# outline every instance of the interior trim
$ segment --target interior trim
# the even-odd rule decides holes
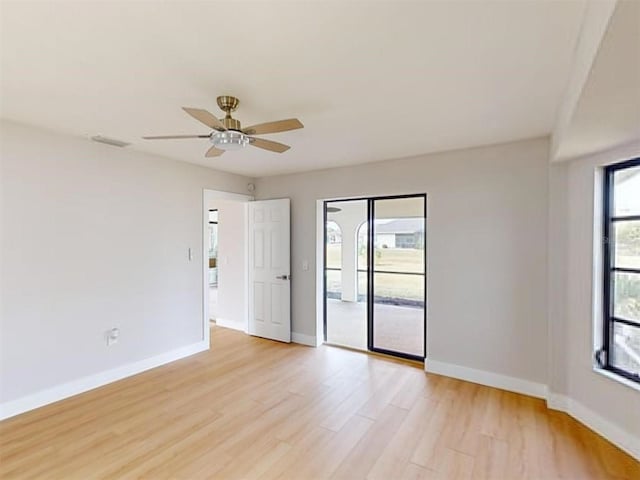
[[[521,379],[496,373],[458,365],[450,363],[427,359],[425,362],[425,372],[442,375],[491,387],[497,388],[543,399],[547,399],[547,386],[544,384]]]
[[[608,440],[631,456],[640,461],[640,439],[611,422],[579,402],[567,396],[549,392],[546,385],[495,373],[443,362],[426,359],[425,371],[479,384],[544,399],[546,400],[547,408],[564,412]]]
[[[559,394],[549,393],[547,400],[547,408],[564,412],[611,442],[618,447],[640,462],[640,439],[612,423],[579,402],[564,395]]]
[[[81,378],[13,400],[0,404],[0,420],[15,416],[26,412],[85,392],[172,362],[209,349],[208,342],[201,341],[145,359]]]

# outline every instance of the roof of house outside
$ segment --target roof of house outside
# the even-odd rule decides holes
[[[380,233],[399,234],[411,234],[424,231],[424,218],[403,218],[381,223],[383,222],[376,222],[375,227],[375,233],[380,234]]]

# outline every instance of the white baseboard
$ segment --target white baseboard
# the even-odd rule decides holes
[[[246,323],[242,321],[236,321],[219,318],[215,320],[217,326],[228,328],[240,331],[247,333]]]
[[[196,343],[167,352],[156,356],[82,378],[23,397],[0,404],[0,420],[8,418],[49,404],[102,386],[142,372],[174,361],[208,349],[207,341],[201,341]]]
[[[559,394],[551,392],[548,392],[546,402],[548,408],[554,410],[562,411],[567,413],[569,409],[569,398],[564,395]]]
[[[614,444],[636,459],[640,461],[640,439],[612,423],[582,404],[564,395],[548,392],[546,385],[490,372],[432,360],[426,360],[425,371],[497,388],[546,399],[548,408],[565,412]]]
[[[640,461],[640,439],[610,422],[592,410],[575,400],[563,395],[550,393],[547,402],[548,408],[565,412],[615,445],[636,459]]]
[[[425,371],[459,379],[492,387],[540,398],[546,398],[547,389],[546,385],[513,377],[503,375],[487,371],[479,370],[454,364],[427,359],[425,363]]]
[[[292,342],[304,345],[315,347],[317,346],[316,340],[316,336],[314,336],[292,332],[291,337]]]
[[[561,394],[547,393],[545,385],[499,374],[432,360],[426,360],[425,371],[540,398],[546,398],[548,408],[565,412],[613,443],[636,459],[640,461],[640,439],[613,424],[582,404]],[[181,359],[208,349],[208,345],[204,340],[169,352],[60,385],[14,400],[0,404],[0,420],[8,418],[55,402],[105,385],[162,365]],[[292,332],[292,342],[316,347],[316,337]]]

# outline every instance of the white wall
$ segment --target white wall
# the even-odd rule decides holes
[[[588,81],[595,60],[618,1],[614,0],[588,0],[584,13],[579,37],[574,52],[572,69],[563,96],[557,111],[555,123],[551,138],[551,156],[554,160],[559,157],[561,147],[572,125],[572,122],[585,87]]]
[[[559,122],[554,130],[552,159],[557,160],[575,159],[637,140],[640,135],[640,3],[636,0],[591,0],[588,5],[575,55],[573,73],[559,111]],[[580,76],[581,83],[574,82]]]
[[[548,359],[548,393],[564,395],[567,393],[568,358],[566,325],[567,303],[567,259],[569,235],[568,224],[568,167],[566,163],[556,163],[549,166],[548,257],[548,280],[547,284],[548,300],[548,332],[549,342],[547,351]]]
[[[2,121],[0,125],[0,144],[2,201],[1,212],[1,328],[0,403],[17,402],[38,392],[176,350],[203,341],[202,222],[203,188],[243,192],[249,179],[125,149],[120,149]],[[108,348],[103,335],[110,327],[120,327],[121,336],[118,344]],[[188,247],[193,249],[193,261],[188,260]]]
[[[546,272],[547,206],[547,167],[549,143],[545,138],[526,141],[308,173],[262,178],[256,184],[259,199],[285,197],[292,198],[292,331],[313,337],[316,333],[316,292],[316,200],[356,196],[416,193],[427,192],[428,214],[427,224],[428,286],[428,360],[469,367],[545,385],[547,374]],[[303,260],[310,262],[309,272],[302,269]]]
[[[209,208],[219,209],[218,238],[218,314],[217,323],[222,326],[247,331],[247,301],[246,297],[247,277],[247,203],[232,201],[212,200]]]
[[[553,166],[551,172],[551,210],[557,212],[550,220],[550,267],[556,274],[549,290],[555,289],[555,294],[549,296],[551,334],[550,339],[551,363],[549,388],[551,405],[565,409],[640,459],[640,390],[617,382],[593,369],[594,338],[599,336],[601,317],[601,293],[600,242],[596,240],[601,220],[601,166],[640,156],[640,143],[636,143],[579,159],[566,164]]]

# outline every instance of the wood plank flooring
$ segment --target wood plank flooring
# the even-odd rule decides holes
[[[212,326],[212,350],[10,419],[0,423],[0,478],[87,479],[95,478],[270,479],[537,479],[640,479],[640,463],[565,414],[547,410],[542,400],[425,373],[421,368],[407,363],[331,347],[311,348],[268,341]]]

